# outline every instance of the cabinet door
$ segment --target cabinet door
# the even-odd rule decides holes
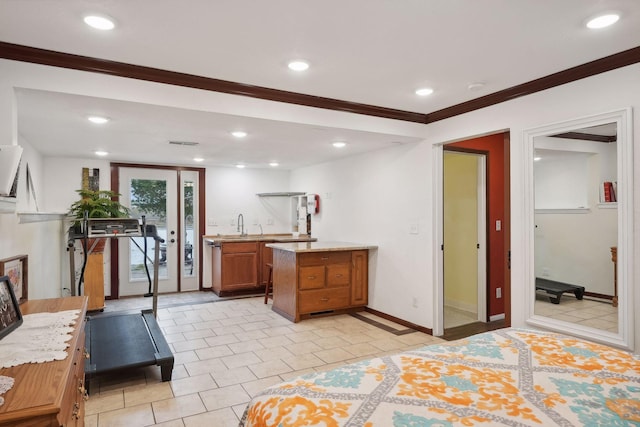
[[[326,270],[326,281],[327,287],[349,286],[351,279],[351,273],[350,269],[351,265],[351,261],[346,263],[344,263],[327,265]]]
[[[240,289],[258,286],[257,252],[250,253],[230,253],[222,255],[222,264],[221,268],[222,274],[222,290],[231,290]]]
[[[366,305],[368,302],[368,251],[366,250],[352,251],[352,268],[351,275],[352,273],[351,294],[351,306]]]
[[[319,289],[325,286],[325,266],[309,266],[305,267],[299,267],[299,290],[315,289]]]

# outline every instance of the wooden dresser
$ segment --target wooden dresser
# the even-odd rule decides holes
[[[302,319],[318,316],[362,310],[368,302],[368,269],[369,249],[374,247],[336,242],[329,243],[319,242],[302,244],[273,244],[268,246],[273,247],[273,310],[290,320],[297,322]]]
[[[40,300],[31,300],[21,305],[22,315],[43,312],[52,312],[79,309],[81,312],[76,322],[68,350],[69,355],[65,360],[36,364],[25,364],[10,368],[0,369],[0,375],[8,376],[15,379],[14,387],[4,395],[5,402],[0,408],[0,426],[25,427],[84,426],[84,401],[87,397],[84,385],[85,338],[84,329],[87,301],[87,297],[69,297],[63,298]]]

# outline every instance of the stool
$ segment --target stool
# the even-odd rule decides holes
[[[265,288],[265,295],[264,304],[267,304],[270,290],[272,293],[273,291],[273,266],[270,262],[265,264],[267,267],[269,272],[267,282]]]

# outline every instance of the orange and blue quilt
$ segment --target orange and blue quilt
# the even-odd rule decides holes
[[[305,375],[269,388],[254,397],[247,407],[240,423],[242,427],[352,426],[377,427],[490,426],[640,426],[640,359],[628,352],[572,337],[552,333],[512,328],[480,334],[460,340],[426,347],[390,356],[367,360],[326,371]]]

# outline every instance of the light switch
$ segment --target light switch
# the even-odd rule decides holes
[[[419,234],[418,224],[416,223],[411,223],[409,229],[410,234]]]
[[[496,220],[496,231],[501,231],[501,220]]]

